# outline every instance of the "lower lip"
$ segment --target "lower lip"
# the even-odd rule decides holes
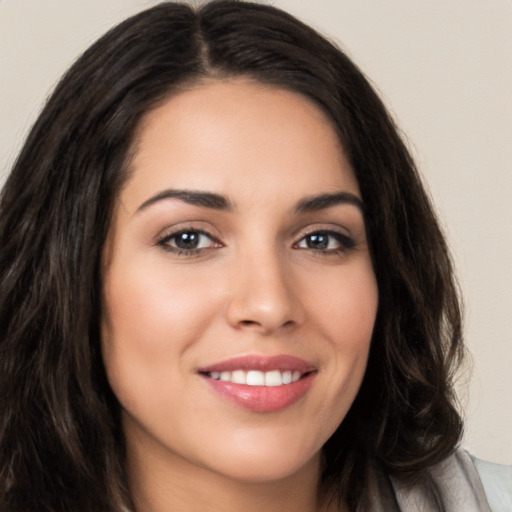
[[[292,405],[301,399],[307,392],[312,384],[315,374],[313,371],[295,382],[278,386],[252,386],[217,380],[204,376],[203,377],[210,387],[213,390],[229,401],[243,408],[256,412],[274,412],[282,410]]]

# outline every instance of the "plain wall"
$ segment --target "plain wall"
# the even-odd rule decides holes
[[[328,35],[345,49],[372,80],[403,130],[432,193],[454,254],[466,306],[466,340],[472,356],[473,366],[469,391],[463,376],[460,383],[461,399],[465,405],[467,421],[464,444],[476,455],[499,462],[512,463],[512,247],[512,31],[512,2],[508,0],[434,0],[426,2],[405,0],[276,0],[273,4],[289,11]],[[114,23],[157,2],[136,0],[0,0],[0,183],[6,175],[29,128],[57,79],[83,50]]]

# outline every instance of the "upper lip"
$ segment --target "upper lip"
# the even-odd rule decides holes
[[[316,370],[315,365],[303,359],[294,356],[286,355],[269,356],[255,355],[247,355],[232,358],[199,368],[198,373],[205,373],[242,370],[257,370],[265,372],[273,370],[290,371],[299,371],[302,373],[308,373]]]

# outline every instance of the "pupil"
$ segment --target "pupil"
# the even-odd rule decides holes
[[[183,249],[187,249],[196,248],[198,244],[199,238],[198,233],[191,232],[187,233],[182,233],[176,237],[176,247]]]
[[[324,234],[315,234],[309,236],[308,244],[310,248],[315,249],[323,249],[327,248],[328,244],[328,236]]]

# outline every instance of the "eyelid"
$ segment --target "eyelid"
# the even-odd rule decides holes
[[[215,239],[220,239],[221,235],[219,232],[211,223],[199,219],[197,220],[187,220],[179,221],[165,225],[156,232],[153,238],[156,241],[163,239],[169,236],[178,234],[183,232],[192,231],[202,233]]]
[[[337,234],[344,237],[352,239],[353,237],[350,231],[347,227],[338,224],[319,222],[317,223],[311,224],[296,231],[294,238],[297,240],[299,240],[306,236],[316,233],[321,232]]]

